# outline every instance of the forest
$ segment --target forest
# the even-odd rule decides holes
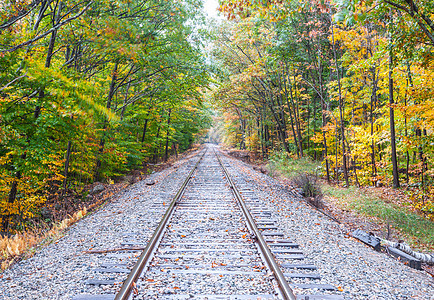
[[[434,2],[418,0],[312,0],[221,0],[219,9],[226,21],[206,21],[200,0],[115,0],[5,0],[0,5],[0,209],[1,232],[9,234],[32,228],[35,219],[43,219],[42,209],[49,205],[64,205],[67,196],[74,195],[86,204],[86,186],[95,182],[112,182],[131,171],[164,161],[206,138],[255,153],[264,160],[279,156],[311,159],[322,163],[318,171],[327,181],[346,186],[374,186],[413,187],[412,196],[418,209],[432,219],[434,214]]]
[[[222,81],[213,96],[213,102],[221,114],[220,119],[224,142],[238,148],[257,152],[264,159],[288,156],[298,158],[307,157],[322,163],[318,171],[328,182],[348,186],[388,186],[409,188],[414,207],[431,219],[434,215],[434,152],[434,2],[411,0],[349,1],[345,0],[327,1],[282,1],[278,0],[260,1],[228,0],[222,2],[220,9],[230,21],[215,30],[216,41],[213,51],[216,62],[220,67]]]
[[[41,217],[40,209],[49,203],[62,206],[66,195],[79,194],[87,184],[98,181],[110,181],[131,170],[140,169],[144,164],[165,161],[170,155],[185,151],[210,123],[210,116],[200,92],[209,84],[209,72],[200,49],[203,41],[194,24],[204,23],[199,1],[122,0],[118,1],[92,0],[50,0],[18,1],[10,0],[0,3],[0,70],[0,215],[2,231],[22,230],[32,225],[32,219]]]

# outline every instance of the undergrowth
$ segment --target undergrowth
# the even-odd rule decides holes
[[[291,179],[305,196],[312,197],[312,192],[321,195],[332,197],[342,209],[355,211],[355,212],[378,219],[380,223],[389,224],[395,229],[405,235],[406,242],[419,247],[426,247],[430,249],[434,249],[434,223],[413,211],[408,207],[387,202],[379,197],[366,192],[361,188],[351,186],[348,188],[343,188],[325,183],[319,184],[315,181],[320,165],[308,158],[304,158],[298,159],[290,156],[283,152],[278,152],[271,155],[270,160],[267,166],[271,176],[279,175]]]
[[[288,178],[293,179],[301,174],[305,173],[310,174],[316,174],[319,168],[320,168],[320,164],[306,157],[301,158],[297,159],[293,157],[290,157],[287,153],[283,152],[275,152],[271,155],[267,166],[271,175],[274,176],[280,174]]]
[[[271,155],[270,160],[267,166],[271,176],[275,176],[279,174],[290,179],[293,185],[298,188],[303,196],[313,205],[319,208],[323,208],[321,188],[318,179],[317,172],[320,165],[308,158],[295,159],[284,152],[276,152]]]
[[[18,233],[10,237],[4,236],[0,236],[0,262],[1,264],[0,269],[3,270],[7,269],[14,261],[24,255],[31,256],[34,252],[36,246],[41,245],[48,244],[52,241],[57,239],[65,229],[82,218],[88,213],[85,207],[84,208],[58,223],[56,223],[49,231],[38,231]]]

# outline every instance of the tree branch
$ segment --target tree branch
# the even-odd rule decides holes
[[[434,29],[434,25],[432,21],[427,17],[423,14],[418,13],[418,9],[412,0],[405,0],[411,7],[411,9],[408,8],[404,6],[388,0],[384,0],[384,2],[392,6],[405,12],[411,16],[418,24],[427,37],[432,41],[432,45],[434,45],[434,36],[428,29],[420,20],[420,18],[424,20],[429,26],[433,31]]]
[[[22,78],[27,77],[27,73],[24,74],[16,78],[10,82],[8,83],[4,86],[0,88],[0,91],[4,90],[6,88],[10,85]]]
[[[78,18],[83,15],[93,2],[93,0],[92,0],[83,8],[84,9],[74,16],[67,19],[66,20],[61,22],[44,33],[37,36],[32,39],[13,47],[5,50],[0,50],[1,53],[10,52],[12,52],[41,39],[53,32],[59,29],[59,28],[73,20]]]
[[[26,16],[41,3],[41,0],[35,0],[29,5],[27,9],[20,11],[23,13],[17,16],[14,16],[10,18],[7,21],[0,25],[0,31],[9,27]]]
[[[434,31],[434,24],[432,20],[424,14],[419,12],[419,9],[415,4],[413,0],[405,0],[410,6],[412,10],[413,10],[427,23],[430,28]]]

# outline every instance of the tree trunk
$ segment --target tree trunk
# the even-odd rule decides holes
[[[50,67],[56,39],[57,35],[57,30],[54,30],[51,34],[49,45],[47,51],[45,66],[45,68],[49,68]],[[54,16],[54,11],[53,14],[53,23],[57,25],[60,17],[60,13],[62,8],[62,2],[59,2],[58,10],[57,11],[56,16]],[[35,108],[34,115],[35,120],[39,117],[41,110],[41,106],[39,103]],[[44,98],[45,95],[44,88],[42,88],[38,96],[40,100]]]
[[[300,158],[304,156],[303,151],[303,144],[301,130],[300,121],[300,117],[298,101],[296,105],[294,100],[293,107],[295,116],[295,120],[296,130],[298,138],[298,146],[300,154]],[[294,98],[297,98],[296,92],[297,90],[295,81],[295,77],[294,80]]]
[[[317,112],[316,99],[314,99],[313,110],[313,137],[315,134],[317,129],[316,124],[316,116]],[[315,149],[315,145],[313,145],[314,150],[314,159],[316,162],[317,158],[317,151]],[[307,139],[310,140],[310,138]]]
[[[57,34],[56,30],[51,33],[49,45],[47,52],[45,66],[47,68],[49,68],[51,64],[51,60],[53,53],[56,38]],[[16,198],[18,185],[18,180],[21,179],[21,172],[17,170],[16,175],[17,180],[13,180],[11,186],[8,197],[8,203],[14,203]],[[53,14],[53,23],[57,24],[60,17],[60,12],[62,8],[62,2],[60,2],[56,16],[54,11]],[[35,120],[39,118],[41,110],[41,106],[39,102],[35,107],[33,115]],[[40,16],[39,21],[42,17],[42,13],[43,14],[49,5],[41,5]],[[40,91],[38,96],[39,100],[38,103],[44,96],[44,90],[43,87]],[[36,31],[40,22],[36,22],[33,29]],[[26,155],[25,152],[21,157],[25,159]]]
[[[142,145],[144,142],[147,129],[148,119],[145,119],[145,123],[144,124],[142,136],[141,141]]]
[[[300,146],[301,142],[300,141],[301,137],[299,129],[299,121],[297,117],[296,107],[295,106],[294,93],[293,88],[291,82],[289,82],[290,86],[290,94],[291,104],[292,110],[294,114],[294,120],[293,120],[292,115],[291,113],[291,123],[293,131],[294,138],[294,142],[297,150],[297,156],[298,158],[303,157],[302,147],[301,149]],[[295,131],[294,130],[294,125],[295,123]],[[294,124],[293,124],[292,120],[294,123]]]
[[[319,60],[319,77],[320,93],[321,107],[322,111],[321,115],[322,127],[324,128],[327,124],[326,113],[327,109],[327,105],[326,105],[323,86],[322,77],[322,67],[321,60]],[[326,170],[327,182],[330,183],[330,172],[329,168],[328,151],[326,136],[326,132],[323,128],[322,130],[323,141],[323,145],[324,151],[323,156],[325,160],[326,166]]]
[[[269,133],[268,124],[263,124],[263,128],[264,144],[264,153],[266,158],[268,158],[268,150],[270,138]]]
[[[306,147],[307,151],[307,155],[309,155],[310,145],[310,112],[310,102],[311,101],[307,100],[307,109],[306,107],[307,113],[307,128],[306,132],[307,138],[306,144],[307,143]]]
[[[72,142],[70,141],[68,141],[67,148],[65,164],[64,169],[64,176],[63,185],[62,196],[64,195],[67,185],[68,170],[69,166],[71,149]]]
[[[374,67],[372,71],[373,75],[373,86],[370,104],[370,123],[371,145],[371,157],[372,173],[372,177],[376,177],[377,173],[375,157],[375,142],[373,137],[374,131],[374,117],[373,113],[375,105],[376,105],[377,93],[377,86],[376,71]],[[371,181],[375,187],[376,184],[376,180]]]
[[[8,202],[9,204],[13,204],[15,202],[18,191],[18,185],[19,181],[22,177],[21,173],[18,169],[15,174],[15,177],[12,182],[11,187],[9,191],[8,198]],[[6,231],[9,225],[9,219],[11,215],[6,211],[2,214],[5,216],[1,219],[3,219],[2,226]],[[19,157],[24,160],[26,157],[26,153],[24,153]]]
[[[123,120],[125,111],[126,110],[128,95],[131,83],[131,79],[128,83],[125,93],[125,95],[122,108],[121,111],[121,121]]]
[[[97,182],[100,178],[100,169],[102,165],[102,162],[100,157],[102,154],[104,150],[105,142],[105,137],[107,126],[107,120],[104,119],[103,131],[99,146],[99,150],[98,152],[95,171],[94,178]],[[115,92],[115,88],[117,79],[117,75],[118,63],[116,60],[112,74],[112,79],[110,84],[109,95],[108,93],[106,108],[110,110],[112,100]]]
[[[407,64],[407,87],[406,94],[404,100],[405,101],[404,104],[406,108],[407,106],[407,92],[409,85],[412,89],[413,87],[413,85],[410,68],[410,64],[408,62]],[[408,185],[409,181],[409,171],[410,157],[408,149],[406,152],[406,182]],[[404,117],[405,129],[405,137],[408,138],[407,118],[407,114],[406,112]]]
[[[153,162],[153,163],[157,163],[158,159],[158,152],[159,146],[156,146],[155,148],[154,146]],[[156,138],[157,141],[159,138],[161,128],[162,127],[158,125],[157,133]]]
[[[294,124],[293,115],[290,104],[289,103],[288,97],[286,97],[287,104],[290,117],[290,123],[293,135],[294,140],[294,144],[296,147],[296,153],[298,158],[300,158],[300,152],[299,150],[297,136],[295,130]]]
[[[17,171],[15,175],[16,179],[14,179],[11,185],[11,188],[8,197],[8,203],[14,203],[15,199],[16,199],[17,191],[18,182],[21,178],[21,172],[19,171]]]
[[[339,162],[338,157],[339,145],[339,141],[338,124],[336,120],[335,133],[335,137],[336,141],[335,145],[335,179],[338,184],[339,182],[339,177],[338,166]]]
[[[177,147],[175,142],[173,142],[172,145],[174,152],[176,160],[177,158],[178,160],[178,154]]]
[[[339,105],[340,123],[340,127],[342,143],[342,162],[343,166],[344,178],[346,183],[346,187],[349,187],[349,180],[347,166],[346,152],[345,143],[345,130],[344,125],[343,104],[342,93],[341,88],[340,75],[337,57],[336,51],[336,47],[334,37],[334,33],[333,22],[331,26],[332,34],[333,51],[334,57],[336,70],[336,74],[338,82],[339,100]]]
[[[390,123],[391,145],[391,155],[393,171],[393,188],[399,188],[400,184],[399,183],[399,178],[397,162],[396,145],[395,124],[394,113],[394,109],[393,81],[392,75],[393,71],[393,62],[392,39],[392,34],[390,31],[389,36],[389,44],[390,42],[389,49],[389,101]],[[390,16],[392,19],[392,15],[390,12]]]
[[[241,133],[241,138],[239,146],[240,151],[241,150],[245,149],[245,140],[246,132],[245,125],[245,121],[242,114],[241,110],[236,106],[234,105],[235,110],[238,116],[239,121],[240,125]]]
[[[276,122],[277,128],[278,137],[284,148],[287,153],[291,153],[290,152],[286,139],[286,135],[281,123],[279,117],[275,111],[274,112],[273,104],[272,104],[269,106],[272,112],[274,118]]]
[[[293,98],[291,80],[289,76],[289,69],[287,64],[285,62],[285,68],[288,75],[286,78],[286,76],[282,76],[283,80],[283,84],[286,100],[286,102],[290,119],[290,123],[294,141],[294,143],[296,150],[297,157],[300,158],[300,152],[299,150],[297,136],[295,130],[294,121],[294,117],[293,113],[295,114],[291,108],[291,106],[289,102],[289,97],[291,100],[291,105],[293,102]],[[290,91],[290,93],[288,93],[287,85],[289,85]]]
[[[170,120],[171,113],[171,109],[169,109],[168,112],[167,128],[166,133],[166,139],[165,152],[164,161],[167,162],[168,158],[168,154],[169,138],[170,128],[170,124],[171,118]]]

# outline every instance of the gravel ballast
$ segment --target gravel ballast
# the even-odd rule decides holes
[[[105,294],[114,293],[113,289],[118,290],[119,282],[115,285],[90,285],[86,283],[90,280],[114,280],[119,281],[119,273],[98,272],[102,268],[118,269],[132,267],[141,251],[112,252],[107,250],[119,248],[127,248],[129,243],[145,245],[155,229],[171,199],[199,157],[186,158],[177,162],[169,168],[151,175],[145,180],[137,183],[114,196],[107,204],[97,211],[77,222],[67,230],[62,238],[40,250],[32,257],[16,264],[1,274],[0,283],[0,299],[4,300],[27,299],[70,299],[74,296],[82,294]],[[96,251],[100,250],[107,253],[85,253],[85,251]],[[146,185],[151,181],[155,181],[155,185]],[[125,279],[128,274],[124,273],[121,280]]]
[[[348,232],[337,223],[308,205],[295,190],[287,187],[270,177],[254,170],[252,166],[227,156],[222,156],[224,161],[234,181],[238,187],[248,186],[255,194],[273,213],[273,217],[278,220],[280,230],[292,241],[299,244],[307,260],[315,264],[322,278],[318,283],[331,284],[339,289],[332,294],[341,295],[348,299],[423,299],[430,300],[434,299],[434,282],[432,277],[426,272],[413,269],[384,253],[377,252],[351,237]],[[299,289],[295,289],[296,294],[308,293]]]
[[[193,156],[179,161],[168,169],[155,173],[114,196],[105,206],[70,227],[62,238],[38,251],[33,257],[17,263],[0,275],[0,299],[71,299],[75,296],[86,294],[113,294],[127,275],[126,271],[130,269],[140,255],[140,251],[109,251],[115,249],[133,247],[144,247],[154,231],[170,201],[199,157]],[[432,277],[424,271],[417,271],[390,257],[386,254],[377,252],[352,238],[344,228],[308,205],[297,193],[270,177],[254,170],[251,166],[229,157],[221,155],[222,159],[238,188],[242,191],[247,189],[272,212],[272,218],[277,220],[278,231],[283,233],[286,238],[299,245],[306,259],[304,263],[314,263],[321,278],[316,283],[334,285],[338,290],[328,293],[342,296],[346,299],[434,299],[434,283]],[[295,289],[296,294],[325,294],[322,291]],[[212,294],[212,289],[204,285],[204,292]],[[295,278],[289,283],[294,285],[300,282]],[[111,280],[115,283],[98,285]],[[185,277],[201,277],[194,274]],[[151,181],[156,184],[147,185]]]

